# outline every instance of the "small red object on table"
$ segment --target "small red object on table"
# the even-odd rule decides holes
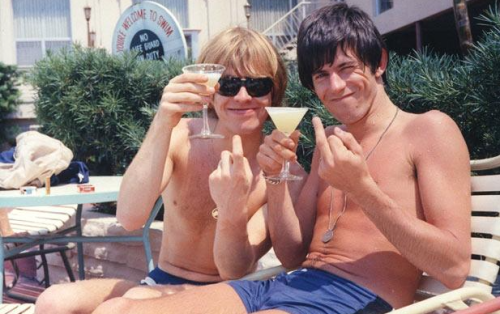
[[[81,185],[77,185],[78,191],[80,193],[88,193],[95,192],[95,188],[94,185],[90,184],[79,184]]]

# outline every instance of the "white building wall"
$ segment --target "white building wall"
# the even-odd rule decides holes
[[[246,27],[246,18],[244,12],[244,8],[245,0],[188,0],[189,16],[189,29],[199,30],[199,45],[202,46],[212,37],[221,31],[232,26],[242,26]]]
[[[121,14],[132,4],[132,0],[70,0],[72,41],[87,47],[87,25],[84,14],[84,9],[87,5],[91,7],[90,30],[96,32],[95,47],[104,48],[111,52],[112,39],[115,26]],[[243,6],[247,0],[187,0],[188,14],[189,25],[185,30],[189,33],[196,33],[199,47],[203,46],[209,39],[219,32],[229,27],[238,25],[246,27],[246,19]],[[16,64],[16,57],[13,24],[13,15],[11,3],[16,0],[0,0],[0,61],[9,64]]]
[[[356,5],[372,16],[374,22],[381,34],[386,34],[421,20],[439,13],[453,8],[453,2],[450,0],[394,0],[393,8],[384,12],[379,15],[375,16],[375,0],[345,0],[346,3],[350,5]]]
[[[15,50],[13,28],[13,21],[11,1],[0,0],[0,61],[1,61],[7,64],[15,64]]]
[[[71,16],[73,28],[74,40],[76,42],[80,42],[83,46],[87,46],[87,34],[86,21],[84,16],[83,9],[87,3],[92,9],[92,15],[90,21],[90,30],[96,31],[95,47],[104,48],[111,53],[113,33],[117,22],[121,15],[128,7],[132,5],[132,0],[116,0],[112,1],[106,0],[72,0],[72,16]]]
[[[90,29],[96,32],[95,46],[111,51],[111,42],[115,25],[122,13],[132,4],[132,0],[70,0],[71,12],[71,18],[72,40],[86,46],[87,42],[87,28],[83,8],[88,4],[92,9],[90,23]],[[245,27],[247,23],[244,11],[245,0],[187,0],[189,26],[185,29],[189,33],[195,33],[199,47],[203,46],[209,39],[222,30],[228,27],[238,25]],[[345,0],[346,3],[357,5],[373,17],[374,22],[382,34],[386,34],[441,12],[452,9],[452,0],[394,0],[393,8],[375,16],[375,0]],[[9,64],[16,64],[12,8],[11,2],[16,0],[0,0],[0,61]]]
[[[214,35],[228,27],[237,25],[247,27],[244,9],[245,0],[187,0],[189,26],[184,31],[194,38],[192,50],[195,58],[203,45]],[[133,0],[69,0],[70,4],[71,26],[71,40],[85,47],[87,46],[87,24],[84,13],[84,6],[91,6],[90,31],[96,32],[95,47],[105,49],[111,53],[113,33],[117,22],[124,11],[133,4]],[[13,27],[14,23],[12,4],[12,0],[0,0],[0,62],[8,64],[16,64],[15,36]],[[22,96],[17,111],[10,115],[9,124],[15,124],[25,130],[35,123],[35,114],[33,104],[35,94],[31,87],[26,85],[21,87]]]

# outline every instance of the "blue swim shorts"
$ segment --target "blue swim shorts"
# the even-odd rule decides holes
[[[200,286],[205,285],[212,284],[215,282],[199,282],[186,279],[172,275],[162,270],[158,267],[157,267],[149,273],[145,279],[141,280],[140,285],[147,285],[151,286],[158,285],[178,285],[187,284]]]
[[[242,280],[229,282],[230,286],[237,292],[244,304],[248,313],[271,309],[278,309],[293,314],[369,314],[387,313],[393,309],[390,305],[372,292],[350,281],[327,272],[321,270],[306,268],[302,268],[289,274],[283,273],[272,279],[264,281],[248,281]]]

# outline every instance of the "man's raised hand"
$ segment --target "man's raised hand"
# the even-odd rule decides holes
[[[283,133],[275,129],[271,134],[265,137],[263,144],[261,144],[257,158],[260,167],[266,176],[272,176],[280,173],[284,160],[295,161],[297,160],[297,156],[295,152],[298,145],[298,141],[300,136],[300,131],[296,130],[288,137]]]
[[[212,198],[216,204],[219,212],[219,217],[227,215],[231,215],[231,208],[246,209],[246,205],[251,187],[253,176],[248,160],[244,157],[242,144],[240,136],[234,135],[232,145],[232,152],[224,151],[221,154],[221,159],[217,168],[213,171],[209,177],[209,185]]]
[[[327,136],[321,121],[318,117],[313,117],[313,123],[316,140],[316,146],[319,153],[319,158],[318,175],[330,185],[338,189],[348,192],[356,188],[365,175],[369,175],[367,167],[365,162],[362,148],[352,134],[344,131],[339,127],[335,127],[332,135]]]
[[[207,75],[192,73],[185,73],[171,79],[168,85],[164,88],[158,111],[167,122],[168,126],[173,128],[178,124],[183,114],[187,112],[198,111],[202,110],[202,103],[209,103],[213,101],[211,95],[215,94],[215,89],[204,85],[208,79]]]

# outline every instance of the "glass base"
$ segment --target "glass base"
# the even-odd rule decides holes
[[[273,176],[267,176],[264,178],[271,179],[272,179],[284,181],[299,181],[303,179],[303,177],[294,175],[289,173],[280,173],[279,175]]]
[[[224,136],[220,134],[210,133],[200,133],[198,134],[197,134],[189,136],[190,139],[220,139],[224,138]]]

